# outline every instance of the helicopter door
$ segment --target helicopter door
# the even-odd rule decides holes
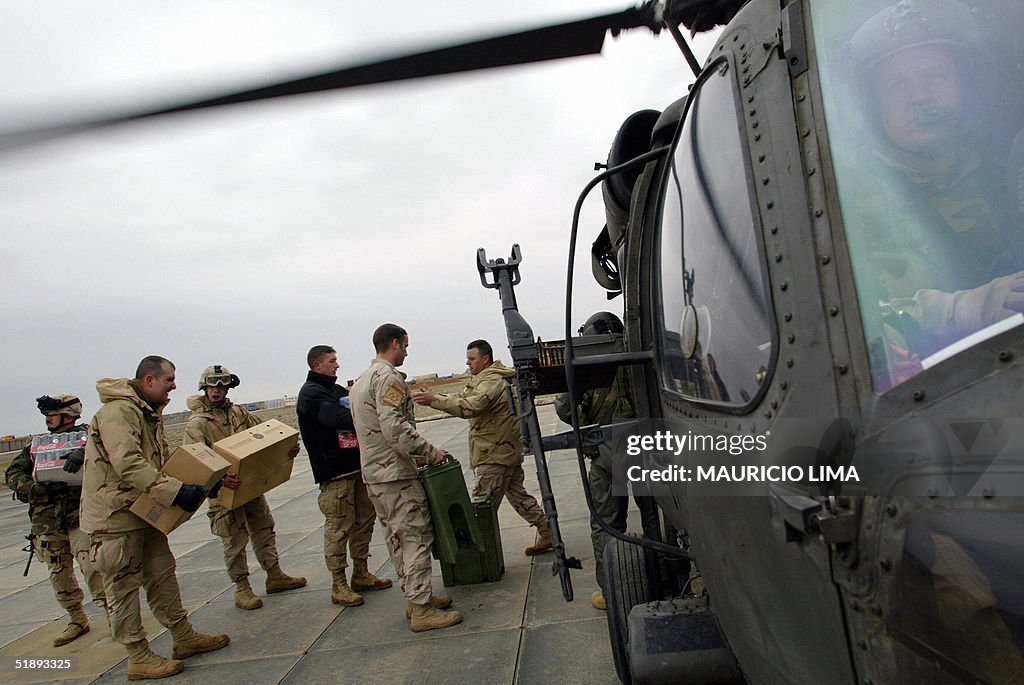
[[[784,315],[775,311],[764,244],[764,206],[754,181],[748,110],[774,107],[771,116],[795,128],[792,108],[781,94],[790,87],[785,62],[770,57],[760,76],[771,100],[762,104],[750,89],[741,93],[736,64],[746,57],[722,50],[705,69],[693,89],[669,159],[646,201],[644,260],[654,298],[641,305],[649,317],[657,369],[646,383],[657,386],[657,399],[665,429],[678,436],[724,436],[741,440],[769,433],[787,406],[772,382],[779,383],[779,323]],[[657,498],[673,525],[687,531],[714,610],[729,643],[745,672],[771,675],[759,682],[850,682],[853,678],[839,594],[830,574],[830,549],[813,535],[791,542],[765,482],[745,482],[738,497],[735,489],[696,488],[691,484],[672,484]],[[737,461],[736,455],[706,448],[686,451],[679,457],[692,476],[699,465],[729,466]],[[740,51],[763,45],[741,30],[719,42]],[[798,152],[779,149],[781,159],[799,159]],[[781,134],[773,147],[797,143]],[[773,162],[762,157],[758,180]],[[800,182],[800,174],[789,174],[793,184]]]

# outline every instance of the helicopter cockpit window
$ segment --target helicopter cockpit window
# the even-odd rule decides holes
[[[810,4],[818,67],[837,187],[876,392],[883,392],[971,346],[1024,323],[1024,133],[1024,45],[1018,33],[1024,22],[1024,4],[1007,0],[912,0],[851,3],[835,0]]]
[[[768,375],[772,356],[772,328],[769,323],[769,300],[751,194],[741,134],[737,93],[731,66],[723,59],[718,69],[694,89],[667,176],[660,226],[661,371],[665,387],[688,398],[740,407],[752,405]]]

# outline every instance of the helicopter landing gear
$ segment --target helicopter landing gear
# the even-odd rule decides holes
[[[670,571],[668,585],[663,585],[664,561],[652,550],[614,539],[605,546],[605,594],[610,639],[617,676],[626,685],[651,685],[665,683],[676,685],[743,685],[745,681],[709,607],[707,595],[693,586],[700,576],[693,574],[681,586],[684,597],[665,599],[664,591],[678,591]],[[684,569],[691,570],[688,561]]]
[[[661,581],[655,552],[617,539],[609,540],[604,550],[605,592],[609,633],[616,672],[620,680],[627,685],[632,683],[629,659],[628,615],[634,606],[661,599]]]

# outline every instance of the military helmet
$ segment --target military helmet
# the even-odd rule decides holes
[[[215,386],[220,385],[229,388],[236,388],[240,383],[240,379],[235,375],[230,373],[224,366],[218,365],[213,365],[205,369],[200,376],[198,387],[200,391],[209,386]]]
[[[58,394],[53,396],[46,395],[36,398],[37,406],[39,410],[42,414],[47,416],[56,415],[65,415],[77,420],[82,415],[83,409],[81,402],[77,396],[66,394]]]
[[[578,332],[583,335],[595,335],[607,333],[621,334],[625,330],[619,317],[610,312],[602,311],[590,316]]]
[[[978,42],[978,32],[972,13],[967,7],[955,0],[901,0],[873,15],[854,33],[849,42],[849,56],[862,73],[871,69],[886,57],[906,48],[931,44],[950,46],[962,59],[972,55]]]

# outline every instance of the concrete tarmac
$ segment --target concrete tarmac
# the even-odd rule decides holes
[[[219,651],[187,658],[185,671],[167,682],[179,684],[320,683],[453,683],[617,683],[609,645],[605,614],[590,607],[590,594],[596,587],[589,523],[575,452],[550,453],[549,467],[568,555],[580,558],[584,569],[571,572],[576,599],[565,603],[557,576],[551,576],[552,553],[530,558],[522,550],[534,542],[534,530],[505,502],[499,512],[506,573],[500,582],[444,588],[438,563],[434,562],[434,588],[452,595],[465,622],[452,628],[412,634],[397,581],[391,589],[364,593],[366,605],[345,609],[330,603],[331,576],[324,565],[322,519],[308,461],[302,453],[296,460],[291,480],[266,495],[274,514],[281,565],[288,574],[306,576],[310,583],[302,589],[267,596],[264,591],[265,575],[249,548],[250,581],[265,606],[249,612],[234,607],[233,586],[225,572],[220,539],[211,534],[204,508],[170,535],[183,601],[198,631],[230,634],[232,644]],[[120,683],[126,681],[125,649],[113,641],[101,612],[89,603],[92,631],[68,645],[54,649],[52,639],[64,629],[68,619],[54,599],[44,564],[34,561],[27,577],[22,576],[26,560],[27,506],[6,496],[0,503],[0,683]],[[420,430],[431,442],[451,452],[468,471],[467,421],[452,418],[421,423]],[[378,521],[371,549],[370,570],[395,579]],[[141,603],[153,651],[170,657],[171,637]],[[17,668],[16,659],[69,659],[70,668]],[[566,429],[549,406],[539,408],[543,434]],[[526,455],[526,489],[540,500],[533,457]],[[630,530],[639,529],[637,513],[630,511]]]

